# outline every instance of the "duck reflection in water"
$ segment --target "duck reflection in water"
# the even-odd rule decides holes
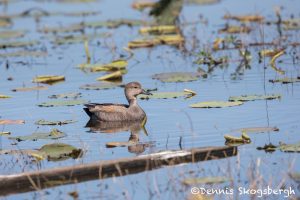
[[[130,136],[127,145],[128,143],[128,151],[131,153],[139,154],[143,153],[146,149],[146,148],[151,146],[151,143],[140,143],[140,133],[142,129],[146,136],[147,135],[148,135],[147,131],[145,127],[146,121],[146,117],[144,120],[134,121],[116,121],[114,122],[110,121],[110,122],[95,120],[96,119],[90,119],[88,123],[87,122],[86,127],[90,128],[91,133],[92,132],[111,133],[125,132],[128,131],[130,132]]]

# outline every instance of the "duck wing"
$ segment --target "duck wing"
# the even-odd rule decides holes
[[[120,120],[119,118],[125,117],[127,110],[127,108],[130,106],[123,104],[115,104],[107,103],[103,104],[93,103],[88,103],[90,104],[85,104],[86,108],[84,108],[85,112],[92,118],[95,118],[102,121],[116,121]]]

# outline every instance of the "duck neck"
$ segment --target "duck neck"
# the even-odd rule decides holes
[[[130,108],[132,106],[137,106],[137,99],[135,97],[133,98],[128,99],[129,104]]]

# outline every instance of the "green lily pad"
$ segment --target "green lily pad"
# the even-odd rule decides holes
[[[199,79],[202,75],[201,73],[195,72],[172,72],[168,73],[164,73],[156,74],[152,76],[152,79],[156,79],[161,81],[164,82],[184,82],[195,81]]]
[[[80,86],[80,89],[91,90],[100,90],[109,89],[117,87],[121,85],[120,83],[111,82],[107,82],[103,81],[102,82],[93,84],[88,84]]]
[[[30,135],[25,136],[9,137],[9,139],[14,139],[20,142],[21,141],[30,140],[35,141],[39,139],[58,139],[66,136],[66,134],[62,132],[57,129],[52,129],[51,131],[46,133],[38,132],[34,133]]]
[[[45,90],[49,88],[45,86],[35,86],[33,87],[27,87],[15,88],[11,90],[14,92],[24,92],[28,91],[41,90]]]
[[[35,124],[38,125],[61,125],[73,123],[78,122],[74,120],[70,120],[56,121],[50,121],[41,119],[41,120],[36,121]]]
[[[291,78],[285,77],[285,78],[270,80],[269,81],[269,82],[274,83],[279,83],[286,84],[300,82],[300,77],[295,78]]]
[[[189,107],[196,108],[220,108],[227,107],[238,106],[243,104],[243,102],[237,101],[232,102],[220,101],[211,101],[207,102],[201,102],[189,105],[191,106]]]
[[[146,95],[142,94],[137,97],[141,99],[147,99],[145,100],[152,99],[161,99],[176,98],[183,97],[188,98],[194,96],[195,94],[188,92],[182,91],[184,92],[153,92],[152,95]]]
[[[243,132],[252,133],[256,133],[271,132],[278,131],[280,130],[276,127],[250,127],[248,128],[243,128],[234,130],[231,132]]]
[[[243,101],[241,102],[248,101],[261,100],[265,100],[280,99],[281,97],[281,95],[277,94],[272,94],[270,95],[247,95],[235,96],[231,96],[229,99],[229,101]]]
[[[38,106],[43,107],[47,107],[62,106],[73,106],[83,104],[87,102],[84,100],[69,100],[61,101],[63,100],[59,101],[58,100],[56,101],[52,101],[44,102],[40,104],[38,104]]]
[[[65,98],[73,98],[75,99],[81,97],[81,93],[66,93],[62,94],[58,94],[49,96],[48,98],[54,99]]]
[[[81,149],[78,149],[73,146],[67,144],[59,143],[55,143],[53,144],[49,144],[42,146],[39,150],[39,152],[44,153],[46,156],[47,154],[47,159],[51,161],[57,161],[64,160],[70,158],[70,157],[74,159],[79,158],[82,154],[83,153]]]
[[[300,152],[300,142],[293,144],[285,144],[281,143],[279,146],[279,149],[284,152]]]
[[[195,186],[193,185],[204,184],[215,184],[219,183],[230,182],[231,180],[231,179],[227,177],[223,177],[222,176],[218,177],[210,177],[194,178],[189,178],[182,181],[183,184],[187,185],[191,185]]]

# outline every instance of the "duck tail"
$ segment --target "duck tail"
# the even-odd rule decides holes
[[[83,108],[83,109],[89,117],[92,117],[92,113],[90,112],[89,108],[85,107],[87,108]]]

